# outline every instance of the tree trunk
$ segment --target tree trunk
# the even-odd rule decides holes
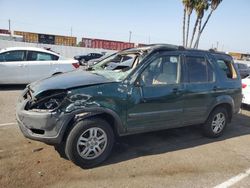
[[[196,48],[197,50],[199,43],[199,38],[201,30],[202,19],[200,17],[199,21],[198,26],[199,24],[198,31],[198,35],[195,43],[193,48]]]
[[[187,26],[187,30],[186,33],[187,31],[186,36],[186,40],[185,47],[189,46],[188,45],[189,29],[190,22],[190,18],[191,14],[188,14]]]
[[[195,44],[197,47],[198,49],[199,42],[201,35],[209,20],[214,10],[212,9],[209,14],[207,18],[202,27],[202,28],[199,33],[196,41]]]
[[[212,9],[206,20],[203,25],[200,33],[202,33],[208,22],[214,10]]]
[[[186,8],[184,8],[184,12],[183,21],[183,45],[185,48],[185,32],[186,18]]]
[[[193,41],[196,31],[199,19],[198,17],[197,17],[193,30],[192,38],[191,39],[189,48],[190,47],[191,49]]]

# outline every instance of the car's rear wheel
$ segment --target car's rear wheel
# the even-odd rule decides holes
[[[203,127],[204,133],[206,136],[214,138],[218,137],[222,135],[227,125],[228,119],[228,114],[226,109],[222,107],[218,107],[212,111]]]
[[[65,151],[69,159],[76,164],[84,168],[89,168],[97,165],[104,161],[108,157],[111,152],[113,146],[114,140],[114,135],[112,130],[110,126],[106,121],[102,119],[95,118],[93,119],[89,119],[83,120],[77,123],[74,127],[69,134],[66,142]]]

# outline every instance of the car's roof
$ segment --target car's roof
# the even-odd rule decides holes
[[[9,51],[19,50],[23,50],[36,51],[48,53],[58,56],[60,55],[52,51],[44,49],[45,48],[31,47],[9,47],[7,48],[1,49],[0,52],[1,53]]]
[[[223,52],[216,51],[211,49],[209,50],[205,50],[189,48],[184,48],[186,47],[176,45],[168,44],[149,44],[151,45],[146,45],[142,47],[131,48],[127,49],[121,51],[121,53],[135,53],[140,51],[157,50],[161,50],[178,51],[186,51],[196,53],[194,52],[206,53],[210,53],[216,55],[220,55],[231,56]]]

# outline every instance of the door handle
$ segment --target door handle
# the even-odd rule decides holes
[[[177,88],[173,88],[172,92],[173,90],[173,93],[175,93],[179,92],[179,89]]]
[[[180,93],[184,91],[184,89],[178,88],[174,88],[172,89],[173,93]]]
[[[214,86],[213,89],[213,91],[217,91],[218,87],[216,86]]]

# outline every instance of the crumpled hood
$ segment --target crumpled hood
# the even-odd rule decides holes
[[[67,89],[76,87],[92,85],[106,83],[114,82],[114,80],[110,80],[102,76],[88,72],[81,69],[77,70],[52,76],[48,78],[37,81],[32,83],[28,86],[31,90],[34,96],[38,95],[44,91],[50,90],[54,90]]]

